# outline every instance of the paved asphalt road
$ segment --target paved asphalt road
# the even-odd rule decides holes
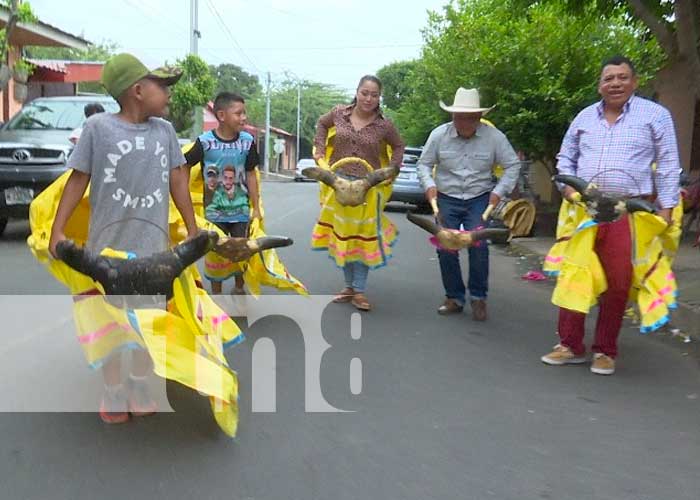
[[[700,371],[695,357],[684,355],[684,344],[640,336],[628,327],[623,333],[617,374],[611,377],[593,376],[586,366],[555,368],[542,365],[538,358],[556,343],[553,308],[549,304],[550,284],[522,282],[523,262],[499,249],[493,249],[489,322],[476,324],[466,315],[442,318],[434,312],[442,297],[438,265],[423,233],[406,222],[402,206],[388,214],[402,232],[391,265],[370,274],[369,296],[377,308],[361,317],[361,339],[351,339],[352,306],[331,304],[322,312],[324,338],[332,345],[321,362],[320,375],[325,400],[348,413],[307,413],[304,409],[304,346],[300,326],[284,315],[266,317],[249,326],[244,318],[240,322],[249,340],[229,352],[229,360],[239,373],[241,414],[239,436],[233,441],[217,430],[205,399],[173,383],[167,387],[174,413],[166,413],[120,426],[105,427],[94,413],[0,413],[0,498],[5,499],[291,499],[486,499],[696,500],[700,499]],[[25,245],[26,223],[12,223],[0,243],[1,283],[5,316],[0,347],[0,375],[5,411],[18,386],[47,400],[57,395],[57,375],[88,379],[77,342],[72,339],[68,301],[53,335],[35,333],[44,316],[25,312],[6,312],[18,295],[60,293],[63,289],[35,263]],[[317,211],[316,184],[265,183],[269,233],[292,235],[297,244],[279,252],[289,268],[314,294],[330,294],[342,287],[341,274],[324,254],[308,251],[309,234]],[[277,413],[251,412],[251,349],[260,336],[274,339],[277,353]],[[363,372],[361,393],[355,396],[349,384],[351,358],[360,358]],[[30,343],[23,339],[22,317],[34,316]]]

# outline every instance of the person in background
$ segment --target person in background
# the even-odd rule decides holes
[[[90,103],[84,106],[84,114],[86,119],[95,114],[104,112],[105,110],[101,104],[97,103]],[[70,142],[75,145],[78,141],[82,133],[83,128],[82,126],[73,130],[69,137]]]

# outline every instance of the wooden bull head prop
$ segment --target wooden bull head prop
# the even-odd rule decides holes
[[[495,241],[503,242],[507,241],[510,233],[508,229],[500,228],[491,228],[460,232],[444,228],[429,218],[418,216],[408,211],[407,216],[408,220],[435,236],[440,246],[448,250],[452,250],[456,251],[473,246],[476,242],[488,239]]]
[[[656,213],[655,207],[649,202],[640,198],[630,198],[619,195],[604,193],[598,189],[596,185],[588,182],[576,176],[564,175],[556,175],[552,177],[554,181],[567,185],[575,189],[580,195],[581,200],[587,204],[594,220],[598,222],[610,222],[616,220],[623,214],[627,212],[645,211],[651,213]]]
[[[344,206],[358,206],[365,203],[366,196],[369,189],[387,180],[396,176],[398,172],[397,168],[391,167],[374,170],[363,160],[359,158],[344,158],[334,164],[332,169],[313,167],[307,168],[302,170],[302,174],[307,177],[322,182],[332,188],[335,192],[336,199],[338,203]],[[350,180],[345,178],[334,171],[349,163],[358,163],[364,166],[368,173],[366,177],[360,179]]]
[[[266,236],[255,239],[239,238],[220,238],[217,244],[214,246],[213,251],[233,262],[238,262],[247,260],[256,253],[269,249],[289,246],[293,244],[293,239],[279,236]]]
[[[108,295],[164,295],[171,298],[173,282],[182,272],[187,267],[195,262],[214,247],[219,237],[215,232],[202,231],[193,238],[179,244],[172,249],[145,257],[130,259],[119,259],[97,255],[77,245],[72,240],[65,240],[58,243],[56,250],[58,257],[73,269],[90,277],[101,284]]]

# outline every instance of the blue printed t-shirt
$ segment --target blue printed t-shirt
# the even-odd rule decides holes
[[[199,136],[194,145],[185,155],[187,163],[191,166],[201,162],[204,187],[204,206],[206,219],[215,223],[225,223],[248,222],[250,209],[246,173],[255,169],[260,161],[253,136],[246,132],[240,132],[238,136],[231,140],[225,140],[219,137],[213,129]]]

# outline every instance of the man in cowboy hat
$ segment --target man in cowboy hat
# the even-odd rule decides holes
[[[482,216],[489,205],[496,206],[501,198],[512,191],[518,179],[520,164],[518,157],[504,134],[497,129],[481,122],[482,117],[494,107],[481,107],[478,90],[459,88],[456,93],[453,104],[448,106],[441,101],[439,107],[452,114],[452,121],[439,126],[431,132],[418,164],[418,174],[427,199],[433,206],[437,203],[440,222],[445,228],[471,230],[483,224]],[[468,284],[473,320],[484,321],[487,317],[486,301],[488,289],[489,255],[487,245],[483,244],[469,248],[469,277]],[[466,299],[466,290],[462,276],[458,253],[440,249],[438,253],[443,284],[446,292],[446,300],[438,309],[439,314],[444,315],[462,312]],[[503,166],[504,174],[496,185],[493,180],[492,169],[497,163]],[[433,178],[433,165],[436,173]]]

